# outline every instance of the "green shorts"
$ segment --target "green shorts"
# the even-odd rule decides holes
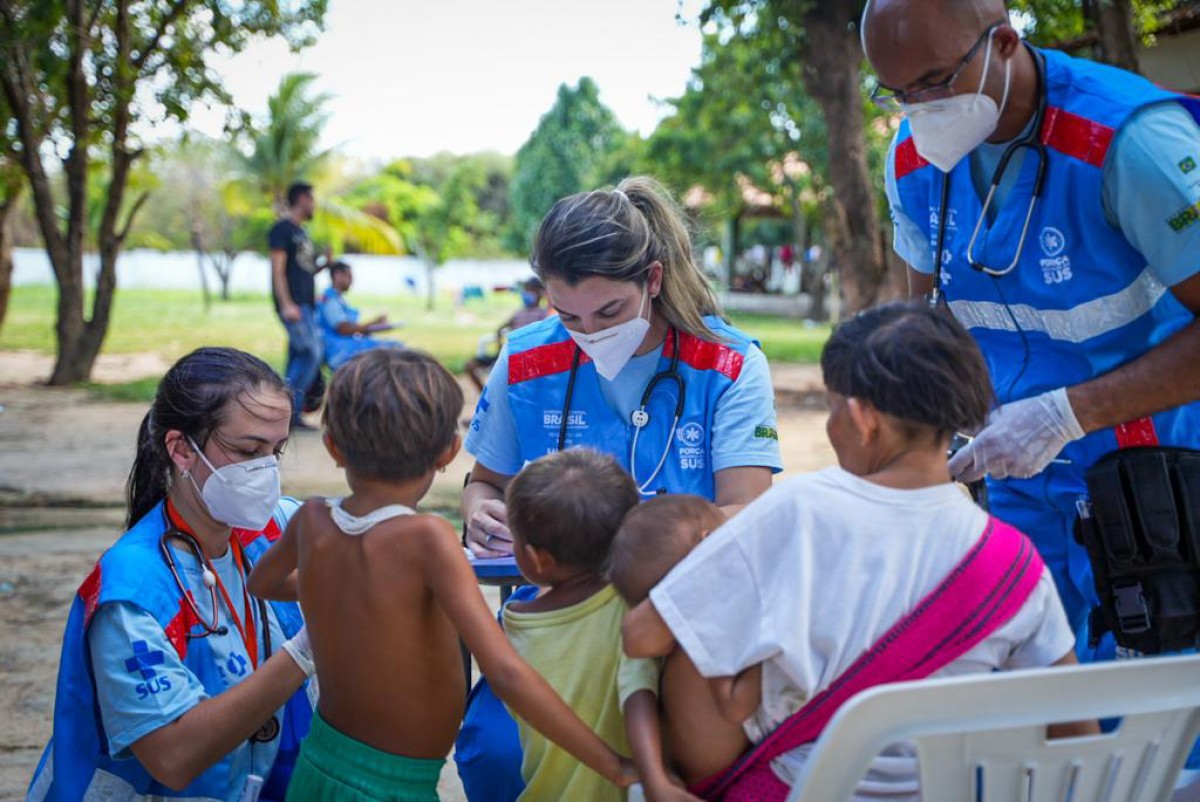
[[[303,742],[287,792],[287,802],[321,802],[351,799],[391,800],[395,802],[438,802],[437,787],[444,760],[411,758],[385,752],[362,743],[336,730],[315,712],[310,732]]]

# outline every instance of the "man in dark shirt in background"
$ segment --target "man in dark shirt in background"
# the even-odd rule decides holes
[[[287,212],[269,231],[269,241],[273,295],[276,311],[286,330],[288,338],[288,358],[284,378],[293,394],[292,429],[311,429],[301,418],[305,392],[318,376],[323,358],[323,348],[317,313],[314,276],[324,265],[319,266],[315,249],[302,224],[312,219],[315,207],[313,188],[309,183],[297,182],[289,187],[287,193]]]

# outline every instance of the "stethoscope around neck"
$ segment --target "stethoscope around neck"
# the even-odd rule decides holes
[[[160,549],[163,558],[180,592],[183,603],[188,606],[193,619],[200,628],[198,632],[190,629],[185,634],[188,640],[204,638],[215,635],[221,638],[229,633],[228,627],[220,623],[219,604],[217,589],[217,579],[212,566],[196,539],[173,524],[168,520],[168,527],[160,539]],[[208,620],[202,616],[190,589],[181,574],[172,549],[172,541],[184,544],[201,571],[202,583],[209,592],[211,616]],[[264,599],[255,599],[263,634],[265,656],[270,657],[272,650],[269,620]],[[247,579],[243,576],[243,589]]]
[[[639,407],[630,414],[630,423],[634,428],[629,457],[629,467],[630,473],[641,494],[646,495],[662,491],[652,491],[648,489],[660,474],[672,448],[679,422],[683,417],[686,395],[686,384],[678,369],[680,348],[678,330],[672,326],[670,333],[672,340],[672,353],[668,370],[658,372],[649,380],[642,394]],[[644,480],[640,480],[637,474],[636,456],[640,432],[651,422],[647,407],[655,389],[661,382],[673,382],[677,389],[674,415],[665,447],[651,475]],[[565,448],[572,398],[582,351],[577,345],[574,351],[560,422],[557,448],[560,452]]]
[[[975,226],[967,245],[966,256],[969,265],[974,269],[996,278],[1005,276],[1015,270],[1022,256],[1033,215],[1044,189],[1048,154],[1041,137],[1047,108],[1044,56],[1030,47],[1036,73],[1038,102],[1032,126],[1028,134],[1008,145],[997,164]],[[1023,148],[1036,153],[1037,161],[1034,185],[1012,261],[1005,267],[998,269],[990,267],[974,257],[977,240],[1000,185],[1011,161]],[[941,279],[949,197],[950,173],[943,173],[934,260],[933,285],[929,297],[931,305],[937,305],[941,299]]]
[[[160,539],[160,549],[164,560],[180,592],[183,604],[187,605],[194,621],[201,629],[196,632],[192,626],[184,633],[188,641],[212,636],[225,637],[229,632],[229,628],[220,623],[217,588],[219,581],[213,566],[194,536],[184,531],[171,520],[170,512],[164,509],[167,527]],[[210,593],[211,619],[207,620],[202,616],[189,588],[180,574],[171,545],[172,541],[184,544],[201,570],[202,583]],[[271,657],[273,651],[271,634],[266,602],[260,598],[255,598],[259,620],[254,629],[262,632],[264,662]],[[255,745],[272,741],[279,735],[281,727],[279,717],[273,714],[248,740],[251,751],[251,763]],[[246,599],[250,598],[246,589],[246,568],[239,568],[242,572],[243,594]],[[236,617],[236,612],[231,609],[231,613]],[[248,654],[248,659],[256,660]],[[254,614],[247,609],[247,614]]]

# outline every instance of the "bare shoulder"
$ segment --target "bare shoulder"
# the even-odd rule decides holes
[[[451,523],[440,516],[431,514],[414,514],[391,519],[377,525],[370,534],[373,541],[393,553],[405,555],[405,560],[411,560],[416,556],[427,557],[462,550],[458,535]]]
[[[296,534],[301,537],[316,537],[333,530],[334,526],[324,497],[316,496],[307,499],[293,516],[291,526],[296,527]]]
[[[384,534],[390,538],[395,538],[426,545],[434,545],[448,542],[453,546],[457,541],[457,536],[453,527],[446,519],[434,514],[414,514],[393,518],[376,526],[380,534]]]

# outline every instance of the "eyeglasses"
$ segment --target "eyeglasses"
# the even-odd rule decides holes
[[[889,89],[877,83],[870,96],[871,101],[889,113],[902,113],[905,107],[948,97],[953,94],[952,85],[988,39],[994,30],[1008,21],[1001,19],[989,25],[947,78],[912,92]]]

